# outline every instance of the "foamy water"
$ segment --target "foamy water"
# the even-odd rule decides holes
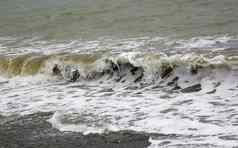
[[[106,133],[111,131],[130,130],[141,132],[149,135],[151,144],[148,148],[173,147],[228,147],[238,147],[238,119],[237,115],[238,81],[238,18],[238,0],[211,0],[207,1],[181,0],[174,1],[158,0],[125,0],[121,1],[113,0],[108,1],[103,0],[3,0],[0,3],[0,117],[5,116],[12,118],[42,112],[53,112],[53,115],[47,122],[60,131],[72,131],[86,134],[93,133]],[[19,143],[26,141],[16,141],[16,148]]]
[[[234,37],[224,37],[206,37],[184,41],[180,40],[166,42],[166,44],[173,45],[173,52],[166,53],[155,51],[156,46],[147,51],[142,49],[161,40],[165,43],[166,38],[143,38],[119,40],[93,41],[82,42],[78,41],[71,41],[67,43],[49,43],[41,41],[30,41],[31,45],[21,46],[17,48],[26,59],[22,61],[20,71],[16,74],[16,68],[11,62],[4,75],[4,69],[0,81],[0,114],[5,116],[16,115],[25,115],[40,112],[54,112],[53,116],[48,121],[53,127],[63,131],[81,132],[85,134],[94,133],[102,133],[111,131],[132,130],[151,134],[150,142],[152,143],[148,148],[154,148],[164,146],[170,147],[187,146],[191,145],[203,147],[229,147],[238,146],[238,122],[237,118],[238,107],[238,87],[237,58],[234,51],[233,56],[227,55],[217,55],[222,51],[231,49],[229,42],[234,42]],[[90,58],[82,59],[87,61],[68,62],[74,57],[68,53],[62,56],[58,53],[70,50],[75,47],[77,49],[72,52],[79,54],[78,59],[83,57],[77,52],[83,50],[96,54],[104,47],[111,48],[110,54],[104,51],[101,56],[91,60],[93,56],[89,54]],[[52,58],[42,58],[44,64],[40,64],[36,73],[25,73],[26,65],[33,64],[38,57],[34,54],[29,56],[24,56],[31,52],[40,53],[44,56]],[[81,77],[75,82],[69,82],[71,71],[67,71],[67,66],[80,71]],[[16,58],[15,54],[7,53],[10,45],[2,45],[1,52],[4,57]],[[58,64],[63,76],[52,76],[52,69],[55,64]],[[197,53],[180,54],[185,48],[189,51],[197,51]],[[118,70],[108,64],[108,60],[118,66]],[[218,45],[223,44],[222,49],[216,50]],[[207,54],[199,54],[200,51],[210,52]],[[42,53],[43,48],[47,49],[46,53]],[[168,135],[161,138],[161,134]]]
[[[181,39],[173,37],[149,37],[149,36],[134,38],[128,38],[120,39],[108,37],[102,37],[97,40],[82,40],[84,39],[59,41],[55,40],[47,41],[43,40],[39,37],[32,38],[26,37],[19,38],[7,37],[0,37],[0,55],[6,55],[23,53],[41,53],[48,54],[65,52],[76,53],[89,53],[97,51],[108,51],[116,53],[136,51],[148,52],[153,51],[158,51],[170,54],[194,52],[202,52],[203,54],[207,54],[213,52],[218,54],[224,50],[228,50],[228,52],[230,48],[237,48],[237,43],[238,37],[234,35],[233,36],[225,35],[217,35],[213,36],[205,36],[195,37],[188,39]]]

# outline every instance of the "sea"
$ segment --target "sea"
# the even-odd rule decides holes
[[[19,117],[42,112],[53,112],[53,114],[47,121],[54,128],[60,131],[81,133],[85,135],[94,133],[99,134],[129,130],[150,135],[148,148],[171,147],[212,147],[227,148],[238,147],[238,0],[232,0],[81,0],[0,0],[0,117]],[[155,135],[168,135],[163,138]]]

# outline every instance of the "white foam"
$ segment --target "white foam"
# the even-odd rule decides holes
[[[175,42],[178,44],[177,48],[190,48],[188,49],[193,48],[206,48],[204,49],[214,47],[216,45],[220,43],[224,43],[223,44],[228,42],[229,41],[233,39],[233,37],[229,36],[203,36],[199,37],[195,37],[188,40],[179,40]]]
[[[226,77],[220,72],[215,75],[207,75],[207,77],[202,77],[201,81],[203,91],[185,94],[183,93],[169,93],[170,88],[164,86],[152,89],[158,84],[151,85],[140,89],[128,89],[128,87],[141,87],[136,83],[116,83],[106,79],[102,79],[97,81],[82,81],[75,83],[66,83],[61,80],[44,75],[28,77],[17,77],[11,80],[0,88],[0,114],[6,115],[19,114],[23,115],[38,112],[44,112],[53,111],[55,113],[49,121],[54,127],[62,131],[68,131],[81,132],[85,134],[92,133],[100,133],[110,131],[127,130],[131,130],[156,133],[200,136],[209,135],[200,143],[208,143],[222,145],[226,146],[235,145],[235,141],[230,143],[225,140],[218,138],[218,136],[227,135],[237,135],[238,127],[231,124],[235,121],[235,117],[230,117],[238,111],[234,104],[238,103],[237,97],[238,93],[236,89],[237,83],[237,77],[232,73]],[[184,144],[189,143],[197,143],[196,139],[188,141],[185,139],[179,140],[167,139],[173,144],[180,143]],[[216,87],[217,91],[213,94],[206,94],[214,88],[214,83],[218,81],[222,84]],[[202,116],[211,122],[202,122]],[[214,102],[218,104],[214,106]],[[105,81],[102,83],[99,81]]]
[[[225,140],[218,137],[227,136],[238,135],[237,120],[238,89],[237,72],[230,71],[224,68],[220,70],[208,68],[194,76],[189,75],[189,65],[185,61],[207,63],[217,66],[226,64],[223,56],[218,56],[212,59],[209,59],[202,56],[195,56],[192,54],[168,56],[164,55],[156,55],[152,54],[146,58],[139,52],[132,52],[119,55],[118,59],[126,59],[135,66],[143,66],[148,74],[153,76],[158,70],[162,62],[174,63],[181,64],[181,67],[177,68],[173,76],[178,75],[180,78],[178,82],[181,87],[187,87],[197,83],[201,83],[203,89],[199,92],[187,93],[182,93],[179,91],[172,91],[170,86],[165,85],[171,79],[163,82],[160,80],[148,85],[148,84],[133,83],[130,81],[122,83],[117,83],[112,80],[105,77],[96,81],[87,81],[81,80],[75,83],[68,83],[64,80],[46,74],[26,77],[17,77],[10,79],[0,78],[0,82],[7,82],[0,85],[0,114],[8,116],[16,114],[23,115],[39,112],[55,112],[51,119],[48,120],[54,128],[64,131],[68,131],[81,132],[85,134],[124,130],[130,130],[161,134],[172,134],[183,135],[178,139],[164,138],[171,143],[169,145],[198,143],[205,144],[213,144],[227,147],[238,146],[236,140]],[[57,45],[45,43],[34,44],[35,49],[40,51],[47,45],[47,52],[58,52],[71,50],[72,47],[79,47],[73,52],[82,51],[84,47],[88,50],[93,51],[100,47],[115,47],[115,49],[121,51],[123,47],[127,50],[142,47],[148,43],[150,39],[154,42],[160,40],[160,38],[155,39],[147,38],[131,39],[130,43],[127,41],[120,40],[116,43],[123,43],[120,47],[116,46],[115,42],[107,45],[97,41],[90,41],[83,43],[71,41],[69,44],[61,43]],[[178,47],[200,48],[213,46],[214,42],[209,39],[192,39],[188,46],[184,44]],[[151,145],[150,148],[159,147],[162,141],[156,136],[150,138]],[[44,70],[50,72],[54,64],[65,65],[59,60],[51,60]],[[102,71],[107,65],[101,61],[97,61],[93,70]],[[225,38],[217,38],[219,42],[224,43],[229,40]],[[201,140],[198,138],[187,138],[190,136],[200,136]],[[128,76],[128,80],[133,79]],[[27,50],[35,50],[24,48]]]
[[[53,40],[49,41],[42,40],[40,37],[28,38],[23,38],[1,37],[0,40],[0,48],[4,49],[0,53],[9,54],[18,54],[20,53],[25,54],[34,52],[48,54],[65,52],[74,53],[82,52],[89,53],[101,51],[110,51],[116,53],[138,51],[146,52],[151,51],[161,51],[171,53],[175,53],[179,52],[186,53],[189,51],[197,51],[195,49],[203,50],[212,52],[225,50],[231,47],[229,43],[230,41],[237,42],[237,36],[221,35],[216,35],[212,36],[206,36],[194,37],[189,39],[185,39],[177,38],[156,36],[154,37],[144,36],[146,37],[128,38],[122,39],[118,38],[114,38],[102,37],[95,40],[82,40],[82,39],[62,41],[57,41]]]

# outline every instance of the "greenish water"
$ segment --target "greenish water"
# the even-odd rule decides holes
[[[198,1],[192,0],[134,0],[53,0],[2,0],[0,3],[0,36],[40,36],[46,39],[92,38],[96,38],[104,36],[123,37],[121,38],[144,36],[175,36],[181,38],[189,38],[199,36],[205,36],[221,34],[237,35],[238,31],[238,0],[202,0]]]

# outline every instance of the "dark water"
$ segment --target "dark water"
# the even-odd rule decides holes
[[[1,148],[49,148],[47,147],[54,148],[99,148],[144,148],[149,145],[148,139],[148,135],[141,133],[137,133],[130,131],[126,131],[103,134],[103,135],[94,134],[86,135],[86,136],[79,133],[73,133],[67,132],[69,133],[59,132],[58,130],[51,128],[51,125],[45,120],[49,119],[52,113],[36,113],[38,114],[33,114],[21,117],[16,118],[16,117],[1,118],[0,127],[0,144]]]

